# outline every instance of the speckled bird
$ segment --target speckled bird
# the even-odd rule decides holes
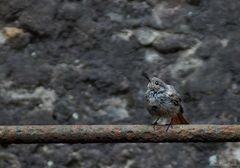
[[[147,91],[145,92],[146,104],[147,109],[150,114],[155,117],[153,124],[155,128],[155,124],[156,126],[158,121],[161,117],[165,118],[169,118],[170,119],[170,123],[166,125],[168,125],[167,129],[168,131],[169,127],[175,124],[189,124],[189,122],[184,118],[183,113],[183,109],[182,102],[180,96],[174,88],[173,86],[167,84],[160,79],[156,77],[154,77],[150,78],[146,73],[143,73],[143,75],[149,82],[147,86]]]

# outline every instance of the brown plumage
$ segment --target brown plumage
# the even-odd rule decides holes
[[[173,125],[182,124],[189,124],[189,123],[184,117],[182,113],[177,113],[176,115],[172,116],[171,120],[171,124]]]

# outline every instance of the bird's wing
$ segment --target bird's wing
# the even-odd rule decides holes
[[[181,104],[181,100],[182,102],[180,95],[176,94],[170,94],[169,97],[170,95],[171,99],[175,105],[177,105]]]
[[[169,85],[168,86],[169,91],[167,92],[169,92],[169,96],[175,101],[177,102],[175,103],[181,103],[182,100],[181,97],[177,92],[173,86]]]
[[[177,92],[173,86],[169,85],[169,94],[170,92],[169,96],[171,99],[171,101],[175,104],[173,105],[180,106],[180,112],[183,113],[184,112],[183,109],[181,101],[182,102],[181,96],[177,93]]]
[[[180,113],[184,113],[183,107],[181,103],[180,108]]]

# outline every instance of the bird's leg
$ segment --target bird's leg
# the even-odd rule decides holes
[[[172,117],[169,124],[165,124],[167,125],[166,133],[168,131],[169,127],[173,128],[172,123],[173,120]]]
[[[154,121],[153,123],[152,121],[152,125],[157,125],[157,123],[160,118],[160,116],[158,116]]]
[[[158,121],[160,118],[160,116],[158,116],[154,121],[153,123],[152,121],[152,124],[155,131],[155,126],[156,126]]]

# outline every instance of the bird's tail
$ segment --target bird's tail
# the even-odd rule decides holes
[[[171,123],[172,125],[183,124],[189,124],[189,123],[184,117],[182,113],[179,113],[177,114],[171,118]]]

